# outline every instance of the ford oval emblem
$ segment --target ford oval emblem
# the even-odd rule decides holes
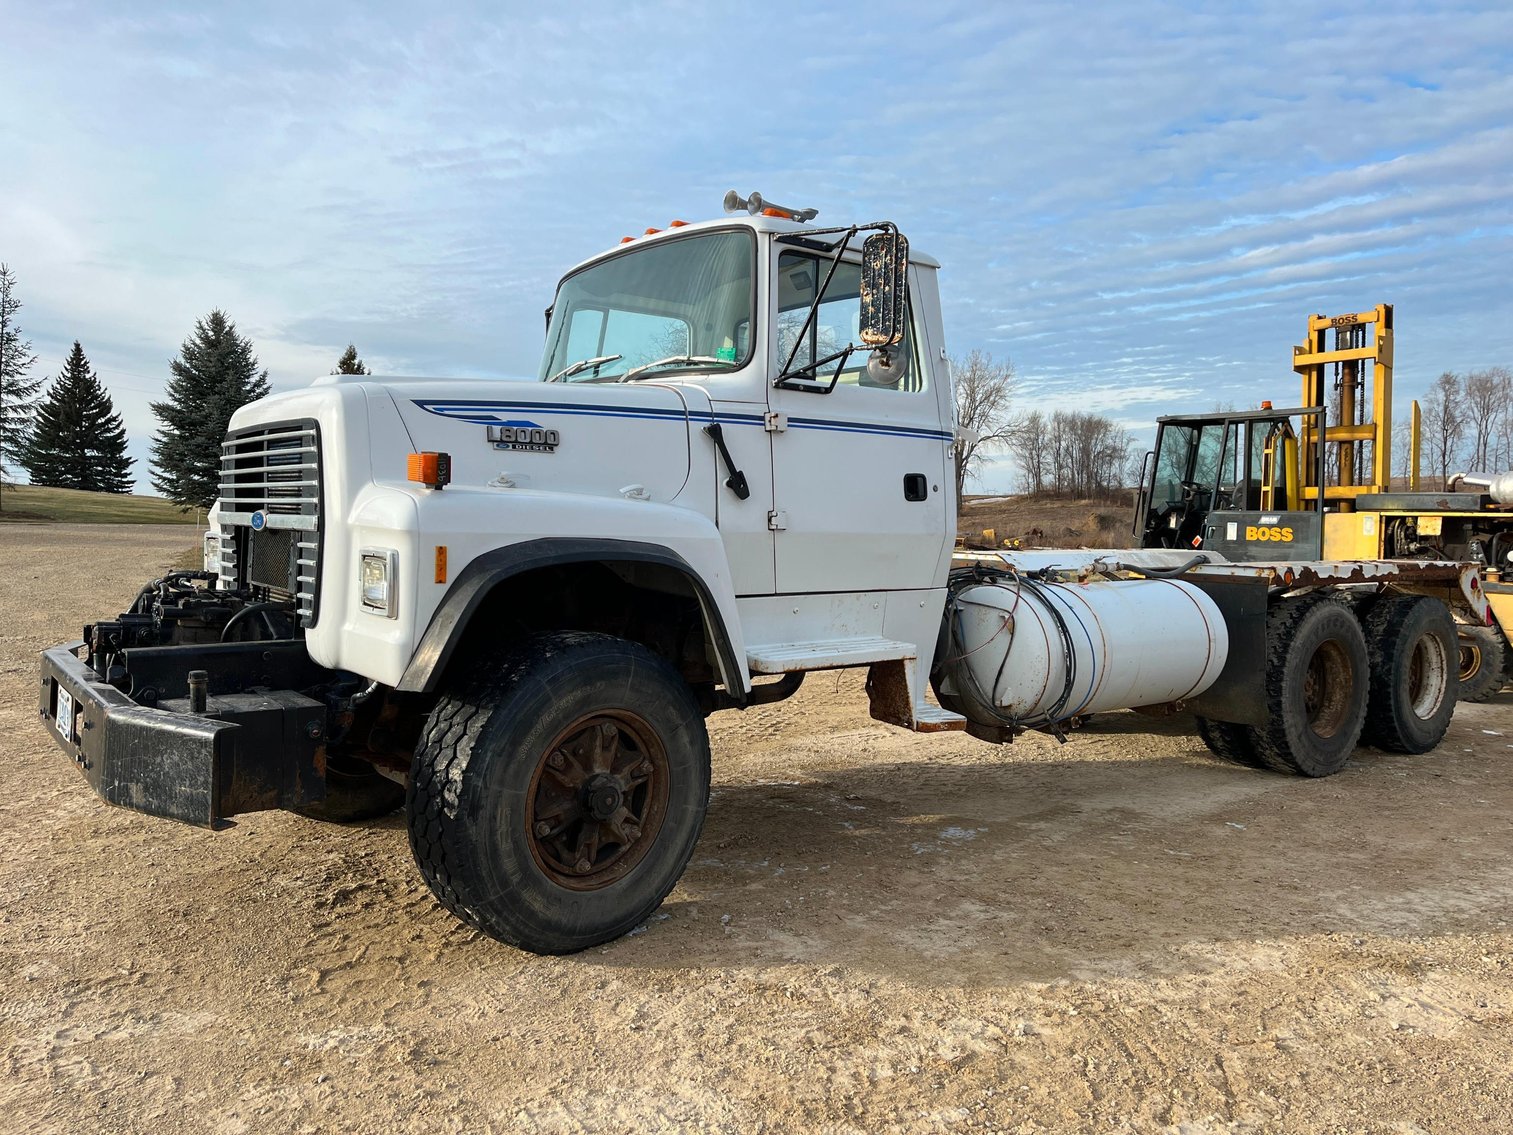
[[[251,513],[250,524],[251,528],[255,531],[260,531],[265,527],[267,518],[266,513],[262,510],[258,510]]]

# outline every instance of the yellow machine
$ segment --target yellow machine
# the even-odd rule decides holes
[[[1484,563],[1485,592],[1497,621],[1492,628],[1466,624],[1460,627],[1462,700],[1480,700],[1498,691],[1513,660],[1506,631],[1513,627],[1513,583],[1501,579],[1513,561],[1513,508],[1487,491],[1421,491],[1419,471],[1419,406],[1412,403],[1407,491],[1392,490],[1393,306],[1383,303],[1368,311],[1308,317],[1305,341],[1293,349],[1293,369],[1301,376],[1301,406],[1277,411],[1264,401],[1261,410],[1159,418],[1155,450],[1147,455],[1135,525],[1143,546],[1207,548],[1239,561],[1418,559]]]

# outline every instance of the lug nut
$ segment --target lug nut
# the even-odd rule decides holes
[[[586,858],[580,858],[575,865],[575,869],[580,872],[587,872],[591,866],[590,861]]]
[[[551,830],[550,824],[544,821],[538,821],[535,825],[535,835],[542,837],[548,835]]]
[[[564,763],[564,759],[560,753],[554,752],[548,757],[548,763],[551,767],[560,769]]]

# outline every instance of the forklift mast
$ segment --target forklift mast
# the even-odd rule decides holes
[[[1304,486],[1303,499],[1318,502],[1321,490],[1326,508],[1350,513],[1361,495],[1391,491],[1392,382],[1394,349],[1392,304],[1379,304],[1371,311],[1332,316],[1310,315],[1305,343],[1293,348],[1293,368],[1302,378],[1302,401],[1305,406],[1331,406],[1334,425],[1304,421],[1300,438],[1305,457],[1321,444],[1329,453],[1323,466],[1331,475],[1328,484],[1322,477]],[[1331,331],[1334,337],[1332,348],[1328,341]],[[1333,399],[1329,387],[1333,378]]]

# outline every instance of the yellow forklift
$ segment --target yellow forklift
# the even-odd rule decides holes
[[[1412,403],[1408,490],[1391,490],[1393,308],[1385,303],[1370,311],[1309,318],[1306,341],[1293,349],[1293,369],[1302,377],[1302,406],[1281,410],[1264,401],[1259,410],[1157,418],[1156,447],[1145,456],[1133,530],[1142,547],[1183,547],[1216,552],[1233,561],[1408,559],[1473,562],[1483,565],[1484,590],[1496,622],[1486,627],[1459,611],[1460,700],[1485,701],[1513,677],[1513,653],[1506,633],[1513,627],[1513,582],[1502,582],[1513,555],[1513,477],[1467,476],[1464,491],[1420,491],[1419,406]]]

